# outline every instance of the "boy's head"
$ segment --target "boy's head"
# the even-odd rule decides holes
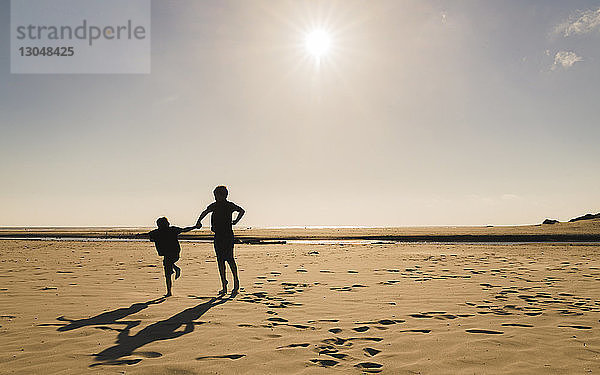
[[[168,228],[170,224],[169,223],[166,217],[162,217],[157,219],[156,223],[159,229],[160,228]]]
[[[226,187],[224,186],[218,186],[214,189],[213,193],[215,198],[215,200],[220,201],[226,200],[226,199],[228,195],[228,191]]]

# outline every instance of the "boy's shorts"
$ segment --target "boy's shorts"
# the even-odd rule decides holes
[[[179,259],[179,255],[171,255],[169,256],[165,256],[163,260],[163,264],[166,276],[167,275],[171,275],[174,271],[174,265]]]
[[[233,254],[234,242],[234,238],[233,233],[228,233],[224,234],[215,234],[214,239],[214,246],[216,255],[218,261],[223,261],[234,260]]]

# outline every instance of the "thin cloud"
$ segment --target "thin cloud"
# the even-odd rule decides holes
[[[561,67],[565,69],[571,68],[576,62],[583,61],[583,58],[571,51],[558,51],[555,56],[553,65],[551,70],[555,70],[557,67]]]
[[[582,12],[581,11],[576,14],[569,17],[569,19],[556,26],[555,33],[560,34],[566,37],[573,35],[578,35],[587,34],[595,30],[600,30],[600,8],[594,10],[590,9]]]

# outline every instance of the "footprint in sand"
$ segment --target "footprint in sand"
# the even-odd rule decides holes
[[[380,370],[383,366],[382,364],[371,362],[362,362],[357,364],[353,367],[356,367],[362,369],[367,372],[378,372],[382,371]]]
[[[376,349],[367,347],[362,350],[366,353],[364,354],[367,355],[371,357],[376,355],[382,351]]]
[[[405,321],[406,320],[401,320],[397,319],[393,320],[389,319],[383,319],[376,322],[379,324],[386,325],[390,325],[398,323],[404,323]]]
[[[348,286],[343,286],[345,287],[330,287],[330,290],[343,291],[352,291],[352,288]]]
[[[588,326],[574,325],[560,325],[557,327],[564,328],[570,328],[586,330],[591,329],[593,328]]]
[[[410,317],[421,319],[428,318],[433,318],[433,316],[425,314],[417,313],[413,314],[409,314]]]
[[[406,330],[399,331],[401,332],[418,333],[422,333],[427,334],[431,332],[431,330],[429,329],[410,329]]]
[[[303,347],[305,348],[309,346],[311,344],[307,343],[295,343],[284,346],[281,346],[276,349],[291,348]]]
[[[328,331],[333,333],[336,334],[342,332],[342,329],[338,328],[331,328],[333,329],[329,329]]]
[[[500,331],[487,330],[477,329],[468,329],[465,331],[469,333],[482,334],[504,334],[504,332]]]
[[[450,320],[458,318],[458,316],[450,314],[442,314],[440,315],[435,317],[436,319],[443,320]]]
[[[325,367],[330,367],[334,366],[339,363],[338,361],[326,359],[311,359],[310,362],[317,364],[320,366]]]
[[[267,318],[267,320],[277,322],[287,322],[289,321],[283,318],[277,317],[273,317],[271,318]]]
[[[503,323],[502,326],[519,327],[531,328],[534,327],[533,325],[517,323]]]
[[[317,354],[322,355],[327,355],[337,353],[340,351],[333,346],[331,345],[318,345],[314,350]]]
[[[336,337],[334,338],[330,338],[322,340],[323,343],[333,345],[341,346],[346,344],[348,340],[346,339]]]
[[[208,356],[197,357],[196,360],[215,359],[227,359],[236,360],[246,356],[245,354],[230,354],[226,355],[222,355]]]
[[[353,328],[351,329],[357,332],[365,332],[369,330],[369,327],[367,326],[362,326]]]
[[[326,354],[334,358],[339,359],[347,359],[345,358],[350,357],[346,354],[340,353],[329,353],[331,354]]]

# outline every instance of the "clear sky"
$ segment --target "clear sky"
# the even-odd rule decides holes
[[[152,73],[148,75],[11,75],[9,53],[10,1],[0,0],[0,226],[152,225],[158,216],[166,215],[176,225],[192,225],[203,208],[211,202],[213,188],[222,183],[230,188],[230,198],[248,211],[240,226],[333,225],[401,226],[410,225],[519,224],[541,222],[546,216],[563,220],[600,209],[600,7],[597,1],[380,1],[194,1],[154,1],[152,5]],[[319,28],[330,36],[330,49],[317,64],[304,45],[306,35]]]

